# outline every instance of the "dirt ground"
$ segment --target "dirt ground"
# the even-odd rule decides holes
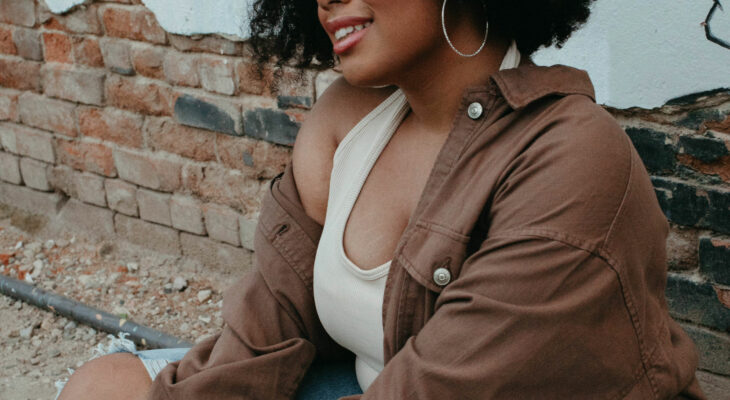
[[[192,259],[161,254],[124,242],[98,241],[76,232],[47,233],[49,220],[0,204],[0,273],[32,283],[39,287],[189,341],[194,342],[218,331],[223,323],[220,310],[223,291],[235,278],[204,268],[202,264]],[[53,382],[68,377],[68,368],[76,368],[92,357],[94,348],[108,344],[109,335],[0,294],[0,400],[53,399],[57,391]]]

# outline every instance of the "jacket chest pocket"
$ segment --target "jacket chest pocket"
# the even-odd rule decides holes
[[[465,256],[470,237],[453,231],[443,227],[426,222],[419,222],[405,244],[399,257],[399,261],[414,280],[431,291],[439,293],[452,282],[458,278]]]

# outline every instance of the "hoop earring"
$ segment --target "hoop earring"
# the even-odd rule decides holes
[[[449,37],[446,29],[445,22],[445,10],[448,0],[444,0],[443,3],[441,13],[441,21],[443,32],[447,42],[454,52],[463,57],[473,57],[480,53],[484,47],[487,41],[489,30],[489,22],[487,19],[484,38],[479,48],[475,52],[470,54],[466,54],[461,52],[454,46]]]

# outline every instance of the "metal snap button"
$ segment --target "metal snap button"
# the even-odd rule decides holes
[[[451,274],[449,270],[445,268],[442,267],[435,270],[433,275],[433,279],[435,283],[439,286],[446,286],[451,280]]]
[[[483,113],[483,107],[480,103],[476,102],[472,102],[468,107],[467,111],[468,115],[471,119],[475,120],[481,117]]]

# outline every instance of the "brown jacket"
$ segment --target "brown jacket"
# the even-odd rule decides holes
[[[665,241],[668,228],[647,173],[631,142],[612,117],[593,101],[593,89],[586,73],[572,68],[526,65],[494,74],[488,85],[466,90],[454,126],[437,159],[419,203],[397,246],[388,276],[383,307],[385,368],[365,394],[350,399],[634,399],[703,398],[694,374],[698,361],[692,341],[668,315],[664,294],[666,278]],[[154,382],[150,399],[290,399],[315,356],[328,360],[346,353],[325,333],[316,314],[312,291],[313,261],[322,227],[304,213],[290,167],[273,181],[263,203],[255,241],[257,268],[227,291],[222,312],[227,324],[222,333],[195,346],[182,361],[166,367]],[[476,120],[468,117],[467,106],[478,101],[485,111]],[[446,285],[436,284],[434,272],[444,267],[451,275]]]

